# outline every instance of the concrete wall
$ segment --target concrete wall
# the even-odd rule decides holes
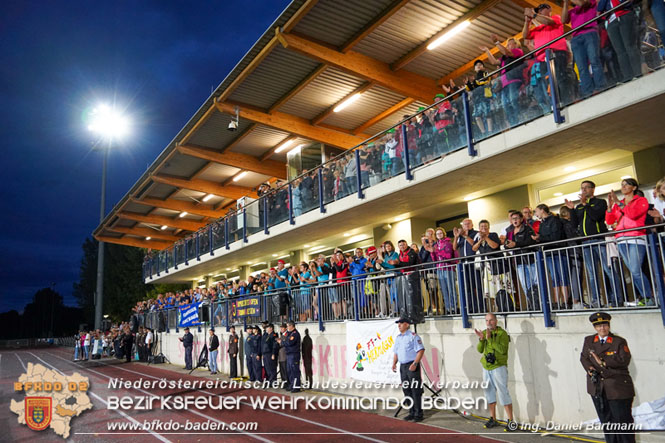
[[[496,230],[491,228],[494,225],[504,224],[508,219],[508,210],[512,209],[519,210],[526,205],[530,205],[528,185],[523,185],[503,191],[497,193],[473,200],[468,202],[468,210],[469,216],[474,222],[475,229],[478,229],[479,220],[486,219],[490,222],[491,232]]]
[[[596,414],[586,388],[585,373],[579,361],[583,338],[594,333],[586,315],[572,315],[555,316],[556,327],[544,328],[542,316],[520,315],[499,318],[499,324],[507,330],[511,337],[509,356],[509,388],[512,395],[516,419],[520,421],[545,424],[549,420],[559,423],[573,423],[596,418]],[[445,382],[482,381],[480,355],[476,350],[477,338],[473,333],[473,328],[484,329],[484,317],[472,318],[472,329],[463,329],[459,320],[429,320],[417,328],[426,348],[423,368],[431,380]],[[615,314],[611,330],[627,339],[633,358],[629,367],[637,392],[634,405],[665,397],[665,380],[662,376],[665,366],[665,350],[663,325],[658,311]],[[327,323],[325,332],[319,333],[317,324],[304,324],[297,326],[302,335],[308,327],[314,343],[313,361],[314,380],[321,382],[327,380],[347,380],[349,376],[346,359],[346,323]],[[175,333],[162,333],[163,353],[175,364],[184,365],[184,350]],[[217,329],[221,344],[220,373],[228,373],[226,354],[228,343],[228,333]],[[448,389],[441,393],[445,396],[482,396],[482,390],[460,390]],[[344,391],[352,394],[385,396],[399,393],[384,389],[380,391]],[[207,331],[203,329],[199,334],[195,329],[195,360],[203,344]],[[476,411],[486,415],[487,411]]]

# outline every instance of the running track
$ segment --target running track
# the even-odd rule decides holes
[[[131,438],[133,443],[152,442],[217,441],[221,438],[235,442],[284,442],[293,443],[298,441],[317,442],[331,441],[358,442],[388,442],[447,441],[459,443],[488,443],[494,440],[485,437],[462,434],[449,430],[420,423],[414,423],[360,411],[322,410],[299,410],[295,411],[255,410],[248,404],[243,404],[239,410],[190,409],[185,411],[113,411],[106,408],[105,400],[110,396],[181,395],[205,396],[210,395],[281,396],[281,394],[252,389],[235,390],[223,389],[182,392],[175,389],[152,389],[145,391],[138,389],[107,389],[109,377],[121,377],[125,380],[148,379],[202,379],[194,375],[182,374],[163,368],[135,363],[121,363],[114,359],[73,363],[70,350],[63,348],[4,351],[0,355],[0,422],[3,426],[0,441],[28,442],[62,441],[52,430],[37,432],[17,423],[17,417],[9,408],[10,399],[21,400],[24,394],[13,392],[13,385],[29,362],[42,365],[68,375],[76,371],[89,378],[92,390],[88,393],[94,407],[71,421],[70,442],[92,442],[119,441]],[[258,430],[250,432],[235,432],[224,435],[177,433],[162,431],[142,432],[136,435],[105,434],[108,422],[143,422],[155,419],[165,420],[227,423],[252,421],[258,423]]]

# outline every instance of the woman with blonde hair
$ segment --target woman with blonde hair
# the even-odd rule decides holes
[[[665,219],[664,213],[665,211],[665,178],[661,178],[656,184],[653,191],[653,202],[654,208],[649,210],[648,213],[653,218],[655,223],[662,223]]]
[[[437,273],[442,294],[443,294],[445,314],[454,316],[457,312],[457,300],[455,288],[455,275],[453,271],[454,267],[454,262],[447,261],[446,263],[437,263]],[[447,237],[444,229],[440,227],[435,229],[435,234],[437,239],[433,246],[432,256],[435,262],[440,262],[444,260],[449,260],[454,258],[454,252],[451,240]]]

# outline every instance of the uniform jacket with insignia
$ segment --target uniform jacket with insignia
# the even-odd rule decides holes
[[[632,358],[625,338],[610,333],[606,339],[605,343],[601,343],[598,334],[585,337],[584,343],[580,359],[582,365],[587,372],[587,392],[594,397],[604,393],[607,400],[629,399],[634,397],[635,393],[632,379],[629,373],[628,366]],[[593,367],[599,374],[599,381],[597,385],[593,383],[588,372]],[[590,354],[592,350],[605,364],[600,366]]]

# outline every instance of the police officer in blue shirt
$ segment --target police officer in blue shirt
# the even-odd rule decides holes
[[[392,370],[396,373],[398,361],[400,364],[400,378],[402,383],[404,396],[412,399],[413,404],[404,420],[420,422],[423,418],[422,402],[421,401],[423,392],[420,362],[424,354],[424,346],[420,337],[409,329],[411,321],[406,318],[400,318],[397,322],[400,333],[396,338],[394,348],[394,356]]]
[[[292,321],[287,321],[287,330],[284,336],[284,338],[280,339],[280,345],[286,349],[287,363],[287,371],[289,383],[287,390],[295,393],[300,391],[301,381],[300,364],[301,340],[299,332],[295,328],[295,323]]]
[[[262,337],[261,344],[261,348],[263,363],[266,373],[266,378],[271,382],[275,382],[277,378],[277,367],[279,347],[277,340],[277,334],[274,333],[274,327],[271,323],[266,326],[266,331]]]

